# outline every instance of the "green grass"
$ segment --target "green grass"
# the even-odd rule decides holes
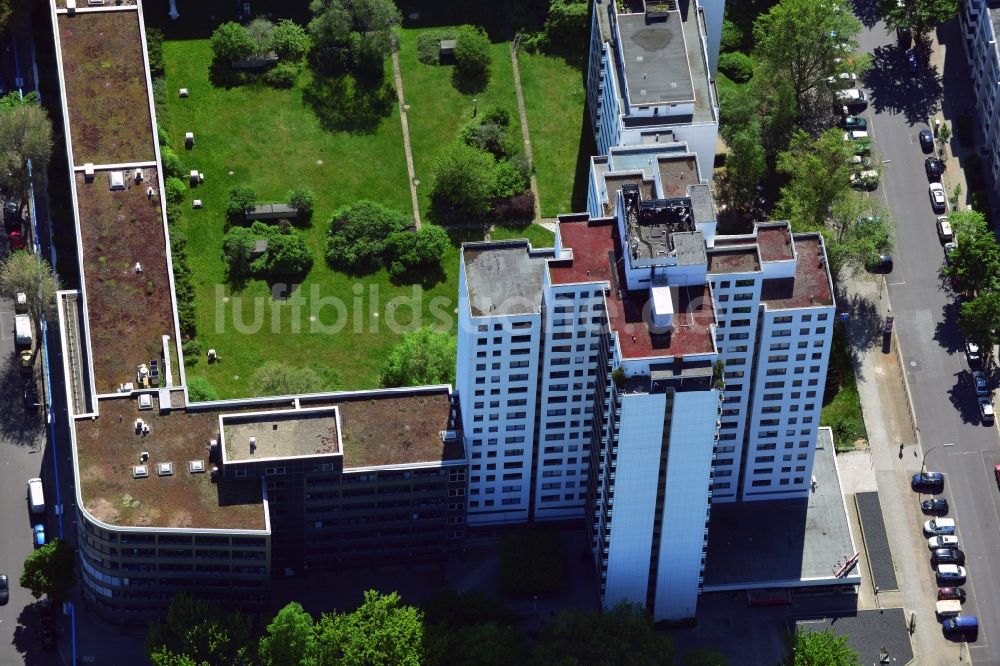
[[[590,156],[596,153],[586,111],[586,96],[582,71],[558,57],[521,51],[518,56],[522,87],[530,132],[542,216],[550,218],[562,213],[581,212],[586,209],[586,187]]]
[[[843,325],[838,324],[835,328],[832,344],[824,402],[821,415],[821,425],[830,426],[833,430],[835,445],[838,450],[851,450],[855,441],[859,439],[868,439],[852,363],[851,351],[846,339]]]
[[[494,227],[490,233],[491,240],[528,239],[534,248],[552,247],[554,239],[554,233],[543,227],[536,224],[532,224],[525,227],[510,227],[498,226]]]
[[[489,83],[484,91],[474,94],[463,94],[456,89],[452,82],[453,65],[438,66],[424,64],[418,61],[416,39],[422,29],[402,29],[400,36],[399,56],[405,100],[409,107],[407,111],[415,175],[420,182],[418,189],[421,214],[424,218],[430,210],[430,197],[433,181],[433,161],[443,145],[454,140],[460,128],[472,118],[474,110],[483,111],[487,106],[497,105],[508,109],[512,119],[510,132],[517,144],[521,145],[521,134],[509,47],[507,41],[491,44],[493,61]]]
[[[188,368],[189,375],[206,377],[224,398],[253,394],[249,381],[254,369],[267,360],[279,359],[297,366],[325,365],[338,369],[347,389],[377,387],[380,363],[406,324],[433,323],[431,302],[454,331],[453,310],[457,301],[458,250],[445,256],[441,275],[424,286],[393,285],[384,271],[356,278],[329,269],[323,257],[328,218],[337,206],[368,197],[408,213],[411,209],[398,108],[370,134],[352,134],[326,131],[302,96],[309,74],[304,72],[298,85],[287,91],[254,85],[230,88],[214,87],[209,80],[211,51],[207,40],[166,41],[164,48],[167,67],[167,124],[171,145],[177,148],[187,168],[204,172],[206,182],[188,194],[204,201],[204,209],[194,211],[186,201],[181,225],[188,237],[188,254],[196,290],[198,337],[203,349],[216,348],[223,361],[209,366],[203,360]],[[253,185],[264,200],[282,201],[290,188],[299,184],[314,189],[318,200],[311,226],[299,229],[314,250],[314,267],[295,292],[307,298],[303,305],[271,300],[269,284],[256,280],[234,295],[228,287],[221,252],[225,221],[224,209],[229,187],[241,183]],[[416,308],[388,305],[396,297],[419,298]],[[192,150],[183,150],[184,132],[193,131],[197,142]],[[421,159],[439,137],[422,135]],[[342,312],[330,304],[314,312],[313,308],[335,299],[345,306]],[[342,324],[336,333],[313,330],[319,324],[330,326]],[[457,129],[455,118],[445,118],[437,134],[451,121],[449,136]],[[185,100],[175,96],[179,87],[188,87],[191,96]],[[248,326],[237,328],[233,314],[237,309]],[[385,324],[390,317],[400,323],[394,332]],[[256,312],[262,324],[253,327]],[[291,317],[296,306],[300,316]]]

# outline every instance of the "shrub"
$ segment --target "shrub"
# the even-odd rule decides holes
[[[184,200],[187,190],[187,185],[179,178],[171,176],[165,179],[165,197],[168,203],[173,204],[178,204]]]
[[[744,83],[752,78],[753,74],[753,62],[749,57],[742,53],[738,52],[721,54],[718,60],[718,70],[724,74],[732,80],[738,83]]]
[[[510,112],[504,107],[496,105],[491,105],[484,110],[480,115],[481,119],[480,122],[484,124],[490,123],[505,128],[510,127],[511,117]]]
[[[169,145],[169,136],[163,125],[159,123],[157,127],[158,141],[160,146],[163,147]],[[158,118],[161,123],[162,123],[162,118]],[[159,116],[159,112],[157,115]]]
[[[259,233],[255,235],[251,228],[240,226],[233,226],[225,235],[223,241],[223,256],[227,264],[230,278],[238,281],[251,276],[251,264],[255,242],[258,237],[266,236],[266,233]]]
[[[294,188],[287,193],[288,205],[296,209],[301,217],[306,220],[310,219],[314,209],[316,198],[315,193],[308,188],[300,186]]]
[[[420,33],[417,37],[416,44],[418,61],[425,64],[432,65],[440,65],[440,41],[446,39],[454,39],[455,35],[453,31],[443,30],[429,30]]]
[[[515,147],[510,140],[507,129],[503,126],[485,121],[481,122],[473,120],[459,131],[459,139],[467,145],[489,153],[499,160],[505,160],[516,151]]]
[[[386,241],[392,233],[401,231],[411,224],[411,220],[403,214],[376,202],[364,199],[337,209],[330,220],[330,229],[326,253],[327,260],[332,267],[349,272],[364,272],[375,270],[380,264],[386,249]]]
[[[190,359],[197,360],[202,351],[202,344],[197,340],[191,339],[183,342],[182,349],[186,360]]]
[[[577,45],[587,42],[589,30],[588,12],[589,8],[589,2],[573,2],[555,1],[549,3],[549,13],[544,26],[545,45],[549,50],[561,51],[572,45]]]
[[[165,177],[181,177],[184,173],[184,169],[183,164],[180,158],[174,150],[168,146],[163,146],[161,149],[161,159],[163,166]]]
[[[264,82],[275,88],[284,89],[290,88],[294,86],[298,78],[299,72],[299,65],[295,62],[282,62],[269,69],[264,75]]]
[[[464,92],[472,92],[485,89],[490,79],[490,72],[491,58],[489,38],[481,28],[467,25],[463,25],[458,30],[456,38],[455,57],[456,64],[455,73],[457,87]]]
[[[211,37],[211,46],[215,57],[224,60],[237,60],[249,57],[253,53],[255,45],[246,29],[238,23],[228,22],[220,25],[213,33]]]
[[[269,53],[272,49],[272,37],[274,26],[272,22],[265,18],[261,17],[257,17],[250,22],[246,29],[247,34],[253,44],[253,52],[256,54],[264,54]]]
[[[232,221],[237,222],[242,222],[246,213],[257,205],[259,199],[254,188],[246,184],[234,186],[230,191],[227,206],[227,214]]]
[[[164,66],[163,47],[164,35],[161,29],[154,27],[146,27],[147,52],[151,76],[154,78],[164,76]]]
[[[496,163],[495,182],[495,197],[499,199],[504,199],[515,196],[528,189],[530,182],[530,170],[527,174],[515,161],[505,161]]]
[[[381,384],[385,387],[393,387],[453,383],[455,379],[457,341],[447,333],[437,332],[429,325],[417,330],[404,334],[401,341],[391,349],[381,371]]]
[[[216,389],[207,379],[200,377],[195,377],[188,380],[187,384],[190,401],[197,402],[214,401],[219,399],[219,395]]]
[[[387,255],[392,258],[389,267],[390,276],[398,277],[410,271],[424,267],[438,264],[444,254],[450,248],[450,239],[444,229],[439,226],[431,224],[425,224],[417,231],[401,231],[391,234],[386,240],[385,248]]]
[[[268,248],[262,255],[252,261],[251,269],[254,274],[268,279],[303,276],[310,270],[313,260],[312,253],[303,239],[293,231],[289,233],[275,233],[268,238]]]
[[[450,221],[473,222],[483,219],[490,212],[496,188],[496,162],[492,155],[462,143],[456,142],[445,147],[434,161],[435,180],[431,196],[434,207]]]
[[[272,47],[278,57],[282,60],[290,62],[297,62],[302,59],[309,47],[309,38],[304,28],[291,20],[285,19],[278,22],[273,28],[271,37],[272,41]]]
[[[740,27],[735,23],[728,19],[724,19],[721,34],[720,47],[720,51],[724,53],[738,51],[742,48],[744,40],[744,35]]]

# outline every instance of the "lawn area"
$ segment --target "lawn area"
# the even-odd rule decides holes
[[[188,238],[188,254],[196,291],[198,339],[203,349],[216,348],[223,361],[209,366],[203,360],[188,368],[189,376],[204,376],[227,398],[253,394],[249,381],[254,369],[267,360],[279,359],[296,366],[325,365],[339,370],[346,389],[377,387],[379,365],[408,324],[433,323],[444,318],[454,331],[453,314],[457,292],[458,252],[453,250],[443,261],[442,274],[421,285],[393,285],[384,271],[355,278],[329,269],[323,257],[328,218],[335,207],[366,197],[409,213],[410,203],[398,108],[369,134],[326,131],[302,96],[309,74],[304,71],[297,86],[286,91],[256,85],[225,88],[213,86],[208,79],[212,53],[207,39],[165,42],[167,127],[172,145],[178,148],[186,168],[204,172],[206,181],[187,196],[204,200],[204,209],[194,211],[187,201],[180,224]],[[290,187],[303,184],[318,195],[313,224],[299,229],[314,250],[314,267],[294,293],[305,301],[272,299],[269,284],[253,281],[237,294],[228,287],[220,250],[225,228],[225,205],[229,188],[240,183],[251,184],[265,201],[282,201]],[[184,132],[193,131],[196,138],[193,150],[182,149]],[[181,86],[191,90],[186,100],[175,94]],[[457,128],[457,119],[452,117],[449,138]],[[404,298],[415,300],[393,304],[390,300]],[[432,304],[439,318],[431,319]],[[427,137],[427,145],[439,139]]]
[[[452,83],[453,65],[430,65],[419,62],[416,45],[417,37],[425,28],[401,29],[399,55],[405,100],[409,107],[407,111],[415,175],[420,182],[418,189],[420,210],[423,218],[430,210],[430,197],[433,181],[433,161],[443,145],[454,140],[460,128],[473,117],[473,113],[494,105],[505,107],[511,115],[510,135],[521,145],[521,132],[508,42],[496,42],[491,45],[493,62],[488,87],[482,92],[467,95],[458,91]]]
[[[830,426],[833,430],[835,445],[839,450],[851,450],[855,441],[862,439],[867,440],[867,435],[854,372],[852,364],[851,351],[847,342],[843,325],[839,323],[835,326],[828,371],[828,375],[821,416],[821,425]]]
[[[554,239],[554,233],[539,225],[532,224],[525,227],[510,227],[498,226],[494,227],[490,233],[491,240],[501,240],[520,239],[524,238],[530,241],[533,248],[552,247]]]
[[[586,109],[586,95],[583,76],[580,70],[559,57],[522,51],[518,55],[522,87],[528,120],[542,217],[554,217],[559,214],[585,211],[590,156],[596,153]]]

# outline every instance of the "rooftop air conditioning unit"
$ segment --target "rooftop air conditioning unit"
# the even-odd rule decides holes
[[[205,472],[205,462],[202,460],[188,460],[188,468],[190,473],[193,474],[201,473]]]
[[[124,175],[122,171],[111,171],[109,174],[109,188],[113,191],[124,190],[125,188]]]
[[[173,467],[171,462],[162,462],[157,464],[157,472],[159,476],[169,476],[173,474]]]
[[[144,478],[148,477],[149,473],[148,466],[146,465],[137,465],[132,467],[132,475],[134,479]]]
[[[138,396],[138,410],[151,410],[152,406],[151,395],[147,393],[143,393]]]

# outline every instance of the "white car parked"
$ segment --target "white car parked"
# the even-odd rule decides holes
[[[929,549],[946,548],[959,548],[959,540],[957,536],[951,535],[939,535],[928,538],[928,545]]]
[[[944,188],[940,183],[935,182],[929,184],[929,192],[932,208],[936,211],[940,212],[946,210],[946,196]]]
[[[935,518],[925,522],[924,527],[924,533],[931,535],[951,535],[955,533],[956,529],[956,523],[954,519],[948,518]]]

